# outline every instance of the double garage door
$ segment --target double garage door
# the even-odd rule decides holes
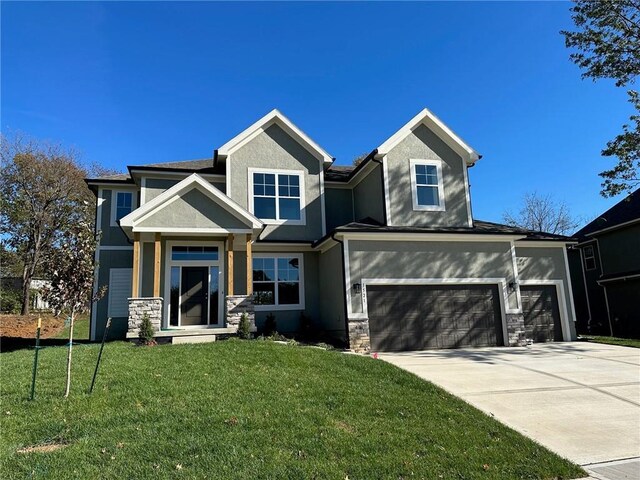
[[[391,351],[490,346],[504,345],[498,285],[371,285],[367,289],[367,298],[371,345],[372,351]],[[538,341],[561,340],[556,331],[560,324],[554,287],[537,286],[533,287],[521,287],[525,309],[525,324],[528,330],[527,337]]]

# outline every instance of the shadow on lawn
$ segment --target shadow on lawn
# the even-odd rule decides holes
[[[33,349],[35,346],[35,338],[11,337],[4,337],[0,337],[0,351],[1,353],[27,349]],[[46,339],[40,339],[40,347],[61,346],[67,345],[69,339],[57,338],[50,338]],[[87,340],[74,340],[74,344],[87,344],[92,343]]]

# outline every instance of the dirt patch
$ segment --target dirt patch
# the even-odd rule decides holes
[[[38,316],[37,314],[25,316],[15,315],[6,315],[4,314],[0,316],[0,337],[21,338],[35,338]],[[41,338],[50,338],[56,336],[60,331],[64,329],[64,317],[56,318],[49,314],[41,315],[42,321]]]
[[[17,450],[16,452],[21,454],[34,453],[49,453],[63,448],[69,445],[66,444],[56,443],[50,443],[52,444],[47,444],[31,446],[25,447]]]

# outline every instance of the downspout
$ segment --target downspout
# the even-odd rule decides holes
[[[385,187],[384,172],[384,166],[382,160],[376,159],[375,156],[379,150],[375,149],[375,150],[371,152],[370,156],[372,161],[379,164],[381,167],[381,179],[382,197],[384,225],[388,225],[387,207],[385,199],[386,195]]]
[[[331,235],[331,239],[340,244],[341,245],[342,263],[341,261],[342,279],[342,284],[346,288],[350,288],[346,284],[345,258],[344,242],[338,239],[334,236],[336,235],[335,231]],[[346,343],[348,348],[350,342],[349,335],[349,321],[348,316],[347,295],[345,290],[343,297],[345,324]]]

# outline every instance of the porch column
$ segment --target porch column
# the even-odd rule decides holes
[[[252,295],[253,293],[252,263],[252,249],[251,234],[247,234],[246,245],[246,291],[247,295]]]
[[[230,233],[227,240],[227,296],[234,296],[234,254],[233,249],[234,235]]]
[[[160,282],[161,260],[161,236],[160,232],[155,234],[154,257],[154,269],[153,292],[153,297],[160,297]]]
[[[140,235],[138,232],[134,232],[133,254],[132,277],[132,288],[131,297],[135,298],[139,296],[139,270],[140,248]]]

